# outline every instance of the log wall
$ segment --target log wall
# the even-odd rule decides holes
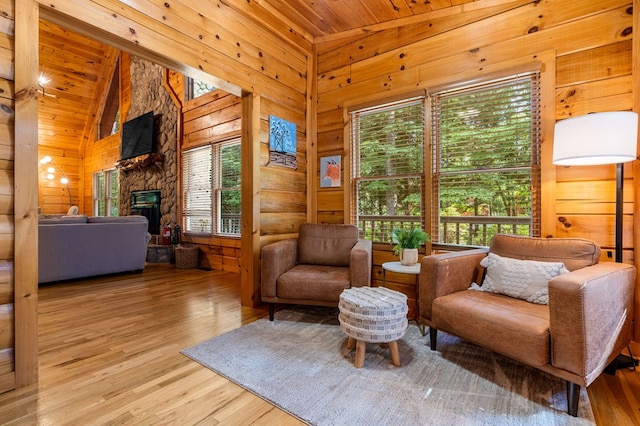
[[[0,217],[0,392],[14,388],[16,384],[14,357],[15,353],[14,302],[15,295],[14,282],[14,120],[15,99],[13,59],[14,55],[14,16],[13,1],[1,0],[0,5],[0,60]]]
[[[542,117],[546,132],[543,136],[543,199],[547,206],[542,221],[543,236],[591,238],[603,247],[603,260],[609,260],[614,247],[615,166],[557,168],[551,164],[550,150],[551,136],[550,129],[557,120],[591,112],[634,109],[632,62],[633,4],[630,0],[572,1],[551,0],[542,2],[522,2],[517,8],[511,3],[382,31],[367,31],[345,39],[327,36],[318,42],[318,116],[317,156],[342,155],[348,168],[349,149],[345,134],[347,107],[455,82],[468,81],[525,64],[540,61],[543,73],[554,74],[543,79],[543,97],[548,94]],[[348,222],[349,184],[336,188],[319,188],[319,176],[316,172],[313,187],[317,195],[317,216],[319,222],[334,223]],[[634,190],[632,164],[627,164],[625,188],[624,262],[638,263],[634,251]],[[374,256],[374,279],[378,285],[382,276],[381,263],[392,259],[388,247],[377,247]],[[406,286],[405,277],[392,277],[392,285]]]

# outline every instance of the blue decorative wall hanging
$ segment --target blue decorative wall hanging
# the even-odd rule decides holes
[[[270,146],[270,163],[292,168],[297,168],[296,149],[296,125],[293,123],[272,115],[270,115],[269,125],[270,131],[269,148]]]

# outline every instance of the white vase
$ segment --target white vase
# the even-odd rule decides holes
[[[418,261],[418,249],[411,249],[405,248],[400,251],[400,261],[402,265],[409,266],[416,264]]]

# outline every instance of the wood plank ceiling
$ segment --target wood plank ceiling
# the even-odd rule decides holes
[[[463,5],[478,0],[351,0],[347,1],[333,0],[267,0],[260,3],[273,14],[303,35],[309,35],[314,38],[318,37],[329,36],[390,22],[398,19],[415,17],[415,16]],[[491,3],[505,3],[512,0],[495,0]]]
[[[49,81],[43,85],[44,93],[39,95],[39,144],[59,151],[58,156],[65,156],[65,149],[72,156],[76,156],[89,135],[99,92],[105,88],[105,73],[110,72],[109,61],[113,54],[107,46],[48,22],[40,20],[40,64],[42,76]],[[262,10],[276,17],[285,24],[310,39],[335,37],[342,33],[355,33],[365,31],[369,27],[386,23],[396,20],[436,12],[451,14],[462,11],[465,4],[474,2],[474,0],[351,0],[347,2],[334,0],[266,0],[259,3],[262,8],[242,10],[248,13]],[[476,4],[507,3],[514,0],[483,0]],[[255,17],[258,22],[264,17]]]
[[[102,81],[110,48],[102,44],[48,22],[40,20],[40,60],[41,77],[44,81],[40,89],[38,110],[39,120],[39,145],[52,147],[62,150],[78,150],[92,122],[92,112],[98,96],[98,89]]]

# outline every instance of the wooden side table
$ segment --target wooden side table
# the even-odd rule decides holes
[[[402,263],[398,261],[394,261],[392,262],[386,262],[381,265],[383,270],[383,286],[387,287],[386,286],[386,272],[389,271],[397,273],[415,275],[416,279],[416,295],[418,295],[416,298],[416,311],[419,313],[419,293],[418,282],[419,284],[418,275],[420,274],[421,266],[420,262],[410,266],[402,265]],[[418,327],[422,335],[425,336],[425,326],[419,322],[419,315],[418,313],[415,320]]]

